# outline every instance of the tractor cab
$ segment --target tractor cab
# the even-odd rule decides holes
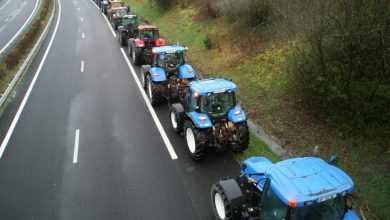
[[[128,33],[128,37],[133,38],[135,34],[135,30],[139,23],[138,16],[136,15],[124,15],[122,18],[122,22],[120,26],[122,31],[124,31]]]
[[[116,7],[111,9],[113,10],[112,13],[112,17],[114,20],[117,19],[121,19],[124,17],[122,16],[128,15],[128,8],[126,7]]]
[[[240,194],[241,204],[237,206],[243,214],[257,219],[278,220],[284,219],[289,220],[359,220],[359,218],[356,213],[351,210],[347,204],[348,195],[352,193],[354,186],[352,179],[340,169],[326,162],[319,158],[313,157],[294,158],[274,163],[263,157],[253,157],[244,161],[241,167],[241,173],[237,179],[227,179],[221,180],[213,186],[212,194],[213,206],[216,217],[220,217],[227,216],[229,211],[226,205],[231,201],[224,202],[219,199],[230,196],[235,191]],[[238,215],[231,219],[242,219]],[[232,187],[228,185],[232,184],[236,187]]]
[[[185,60],[184,53],[187,49],[183,47],[178,45],[173,45],[175,46],[169,46],[155,47],[152,49],[153,57],[153,61],[152,66],[158,68],[162,68],[165,72],[168,77],[172,76],[173,74],[177,73],[178,69],[183,65],[185,65]],[[191,70],[186,72],[180,71],[179,72],[181,75],[180,74],[179,78],[194,78],[195,76],[194,72],[191,67]],[[189,72],[194,74],[188,75]]]
[[[109,8],[123,7],[124,6],[124,2],[120,0],[110,0],[109,3]]]
[[[242,122],[246,120],[246,115],[242,109],[237,105],[236,100],[235,93],[237,89],[236,85],[232,82],[225,79],[217,78],[215,79],[209,79],[194,81],[189,84],[191,93],[187,97],[188,110],[196,112],[207,115],[208,119],[212,122],[226,122],[229,120],[234,123]]]

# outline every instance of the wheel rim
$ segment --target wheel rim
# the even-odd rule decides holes
[[[176,129],[177,128],[177,124],[175,112],[171,112],[171,123],[173,128]]]
[[[222,197],[220,194],[221,193],[216,192],[218,193],[215,193],[214,199],[214,203],[216,208],[217,213],[220,219],[225,219],[226,215],[224,204]]]
[[[191,153],[195,153],[196,148],[195,139],[193,132],[191,128],[187,128],[186,135],[187,144],[189,149]]]
[[[151,79],[148,79],[148,92],[150,100],[152,100],[152,86]]]

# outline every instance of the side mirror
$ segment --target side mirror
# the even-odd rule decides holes
[[[338,157],[334,155],[331,155],[328,160],[328,164],[332,165],[336,165],[338,161]]]

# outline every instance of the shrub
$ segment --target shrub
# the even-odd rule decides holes
[[[203,40],[205,46],[207,49],[211,49],[214,48],[214,43],[211,38],[207,35],[204,40],[204,42]]]

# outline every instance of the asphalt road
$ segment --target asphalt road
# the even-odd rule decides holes
[[[1,0],[0,3],[0,53],[5,50],[6,46],[10,45],[22,28],[28,25],[28,21],[34,18],[33,14],[40,8],[38,8],[40,0]]]
[[[57,14],[49,35],[38,55],[0,120],[0,136],[3,140],[7,133],[12,134],[2,145],[4,151],[0,160],[0,219],[213,219],[210,198],[210,188],[212,183],[220,177],[237,175],[238,166],[230,152],[211,153],[201,162],[193,162],[187,153],[184,139],[169,130],[168,106],[164,105],[154,109],[162,127],[162,133],[167,135],[177,159],[173,159],[151,113],[120,49],[119,43],[113,35],[101,13],[89,0],[61,0],[61,14]],[[52,36],[54,37],[50,50],[40,69],[41,60],[45,57],[45,51]],[[21,115],[15,124],[15,116],[19,108]],[[30,93],[28,88],[31,82],[35,83]],[[60,17],[57,33],[54,26]],[[8,129],[13,122],[15,126],[13,130]],[[40,73],[36,81],[32,78]],[[134,66],[136,73],[140,68]]]

